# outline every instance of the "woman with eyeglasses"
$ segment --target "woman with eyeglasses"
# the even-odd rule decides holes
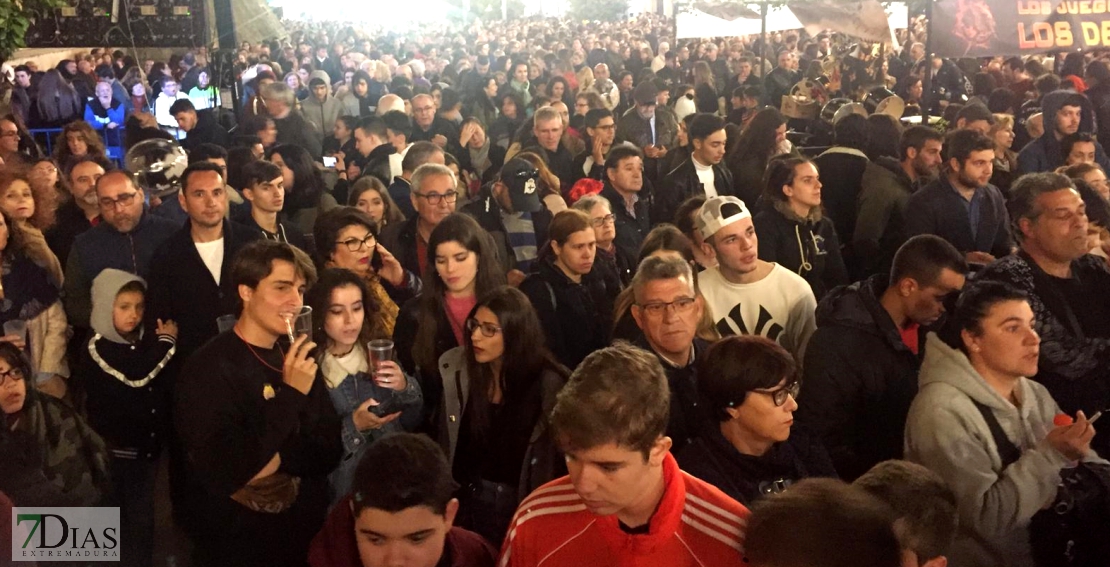
[[[392,331],[383,327],[381,319],[373,316],[381,308],[367,289],[365,281],[349,270],[327,268],[319,272],[319,279],[306,296],[306,302],[316,315],[313,319],[313,341],[322,346],[318,359],[320,376],[324,379],[332,402],[343,424],[344,456],[338,467],[329,477],[333,503],[349,492],[356,468],[366,447],[387,434],[412,430],[420,423],[422,404],[421,392],[417,381],[409,379],[393,360],[373,361],[367,348],[370,340],[390,338]]]
[[[793,417],[801,387],[795,361],[783,347],[764,337],[756,335],[733,335],[725,338],[712,345],[698,362],[697,392],[709,419],[699,437],[676,456],[681,467],[689,473],[716,486],[728,495],[747,506],[767,495],[787,490],[791,484],[807,477],[837,477],[829,455],[820,442],[799,431],[792,431]]]
[[[466,320],[476,304],[478,297],[506,283],[505,273],[497,259],[492,239],[471,216],[455,212],[442,220],[430,234],[427,249],[427,260],[429,267],[424,276],[423,289],[420,296],[405,303],[402,307],[393,336],[397,355],[403,369],[420,380],[424,397],[425,415],[424,432],[434,433],[442,416],[443,387],[439,379],[439,358],[446,352],[464,343]]]
[[[353,207],[340,207],[322,214],[317,221],[314,231],[317,253],[317,264],[322,268],[328,267],[345,269],[357,274],[366,284],[369,298],[373,299],[378,307],[372,315],[371,328],[382,329],[387,337],[393,333],[398,313],[398,305],[418,294],[422,285],[416,275],[404,269],[397,260],[378,240],[377,225],[369,215]]]
[[[546,417],[554,406],[556,396],[571,373],[556,361],[545,346],[544,331],[527,297],[512,287],[500,286],[478,298],[466,321],[463,344],[446,352],[438,359],[443,391],[437,437],[452,464],[454,478],[461,486],[456,524],[480,534],[490,541],[501,541],[519,502],[533,490],[566,472],[565,464],[548,431]]]
[[[32,366],[16,345],[0,341],[0,467],[0,491],[9,496],[17,506],[102,506],[111,490],[108,468],[108,453],[104,442],[70,406],[37,390]]]

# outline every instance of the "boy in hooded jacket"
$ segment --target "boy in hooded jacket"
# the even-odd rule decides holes
[[[109,450],[117,503],[121,508],[121,530],[125,547],[120,554],[124,563],[147,564],[152,560],[154,532],[154,484],[163,441],[170,428],[171,383],[161,373],[175,353],[177,326],[173,321],[157,321],[155,333],[146,332],[143,323],[146,282],[137,275],[117,269],[105,269],[93,280],[90,322],[94,335],[89,339],[83,373],[87,390],[86,408],[90,425],[104,438]]]

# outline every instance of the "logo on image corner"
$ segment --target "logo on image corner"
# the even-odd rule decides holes
[[[15,507],[12,511],[12,529],[11,538],[13,562],[35,562],[39,563],[63,561],[70,562],[120,562],[120,507]]]

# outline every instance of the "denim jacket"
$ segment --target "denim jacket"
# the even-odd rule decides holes
[[[339,466],[329,477],[333,493],[333,502],[346,495],[353,480],[355,470],[365,448],[378,439],[390,433],[414,430],[419,425],[423,400],[418,381],[406,375],[407,389],[392,392],[403,414],[397,419],[379,428],[362,432],[358,431],[353,418],[353,412],[365,401],[380,395],[384,388],[375,384],[366,372],[359,372],[355,374],[348,374],[337,387],[327,389],[337,413],[341,416],[344,454]]]

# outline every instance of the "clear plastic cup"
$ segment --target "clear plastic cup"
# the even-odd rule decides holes
[[[216,322],[217,322],[218,332],[222,334],[223,333],[232,330],[236,324],[238,319],[236,315],[224,315],[217,317]]]

